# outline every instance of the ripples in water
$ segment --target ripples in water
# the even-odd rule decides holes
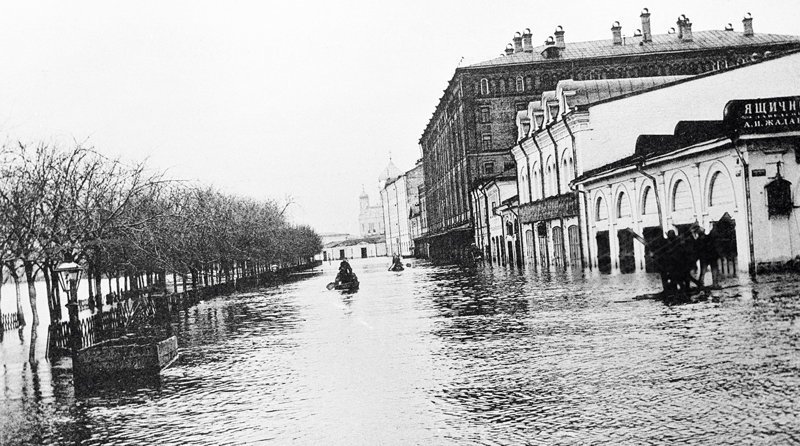
[[[355,264],[362,288],[352,295],[324,289],[335,273],[335,265],[327,266],[323,275],[287,285],[208,301],[180,314],[174,322],[182,357],[157,380],[76,392],[73,387],[69,359],[50,363],[42,358],[41,339],[34,340],[33,354],[29,354],[30,335],[7,336],[2,344],[4,389],[0,403],[0,443],[165,444],[498,444],[782,444],[800,441],[797,395],[800,378],[799,280],[791,275],[765,277],[761,283],[715,291],[709,297],[687,303],[634,298],[659,288],[652,276],[584,276],[579,273],[537,276],[531,272],[422,266],[387,274],[384,263]]]

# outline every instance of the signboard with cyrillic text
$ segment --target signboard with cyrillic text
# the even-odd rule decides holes
[[[787,97],[764,98],[729,101],[725,107],[723,120],[731,131],[737,134],[757,134],[780,133],[796,131],[800,132],[800,96],[791,96]]]

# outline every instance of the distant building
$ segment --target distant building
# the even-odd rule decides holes
[[[560,26],[543,45],[533,47],[531,31],[519,32],[501,57],[464,67],[457,68],[419,140],[423,155],[429,234],[432,258],[457,260],[474,240],[474,216],[470,207],[470,189],[476,180],[489,177],[514,167],[514,161],[509,150],[517,142],[516,113],[527,109],[530,102],[541,102],[543,92],[554,91],[559,80],[572,79],[576,81],[700,74],[747,63],[754,56],[773,55],[800,47],[800,37],[783,35],[754,33],[751,16],[742,20],[743,31],[734,31],[732,26],[722,30],[692,31],[692,21],[681,15],[674,30],[664,34],[652,34],[650,26],[650,13],[645,9],[641,15],[641,31],[626,37],[617,22],[611,29],[612,39],[583,42],[565,42],[565,31]]]
[[[417,163],[416,167],[403,174],[391,161],[384,171],[379,180],[383,180],[383,187],[381,193],[386,242],[388,253],[392,255],[411,256],[415,254],[414,243],[412,236],[412,223],[414,207],[419,201],[419,188],[423,183],[424,177],[421,163]],[[420,225],[419,233],[421,237],[421,221],[415,220]]]
[[[370,205],[369,197],[363,189],[359,198],[360,202],[359,225],[361,237],[367,237],[384,236],[384,222],[382,206],[380,204],[374,205]]]
[[[475,220],[475,245],[482,250],[485,260],[500,265],[512,264],[520,257],[514,253],[519,249],[516,236],[519,226],[516,216],[509,206],[518,202],[515,172],[511,169],[505,172],[498,173],[495,177],[482,180],[472,190],[472,205],[476,216]]]
[[[385,240],[380,236],[372,237],[348,239],[340,241],[333,241],[323,246],[323,261],[329,261],[347,259],[380,257],[387,256]]]

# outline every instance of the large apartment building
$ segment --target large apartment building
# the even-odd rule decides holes
[[[800,36],[754,33],[752,19],[749,15],[742,20],[742,30],[736,30],[730,25],[722,30],[693,31],[691,21],[685,16],[678,17],[676,27],[663,34],[653,34],[650,28],[650,13],[646,9],[640,14],[642,26],[632,37],[623,37],[622,29],[616,21],[612,26],[610,39],[582,42],[566,42],[564,29],[559,26],[543,45],[533,46],[531,31],[518,32],[501,57],[468,66],[457,68],[419,140],[423,155],[428,224],[427,240],[432,258],[440,260],[456,260],[468,251],[473,241],[474,220],[470,197],[474,183],[515,167],[510,150],[517,142],[517,111],[526,110],[531,101],[540,100],[543,92],[554,90],[558,82],[566,79],[581,80],[694,75],[749,62],[752,57],[800,48]]]

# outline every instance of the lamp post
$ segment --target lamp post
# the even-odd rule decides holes
[[[58,275],[59,284],[68,297],[67,307],[69,316],[70,332],[69,346],[73,354],[80,348],[82,335],[80,325],[78,304],[77,297],[77,292],[83,269],[76,262],[61,262],[54,270]]]

